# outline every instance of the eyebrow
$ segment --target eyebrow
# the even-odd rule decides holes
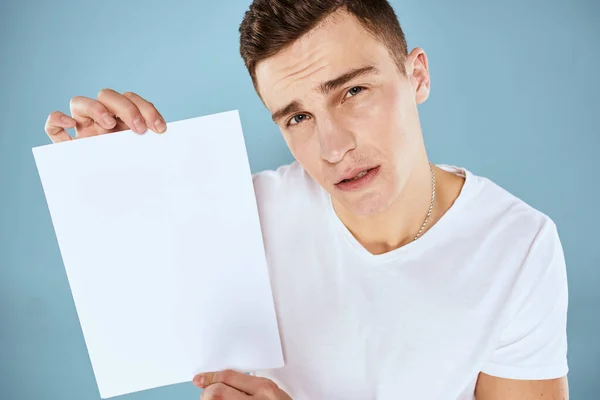
[[[367,66],[365,67],[353,69],[331,80],[325,82],[319,85],[319,92],[325,95],[345,84],[355,78],[366,75],[371,74],[375,74],[379,71],[373,66]]]
[[[367,66],[353,69],[335,78],[322,83],[318,87],[318,91],[322,94],[326,95],[350,81],[360,76],[371,74],[376,74],[379,72],[375,66]],[[290,114],[300,111],[302,108],[302,102],[295,100],[272,114],[272,120],[276,122],[283,117]]]
[[[272,114],[272,120],[277,123],[279,119],[287,115],[298,112],[302,109],[302,105],[298,100],[294,100],[286,106]]]

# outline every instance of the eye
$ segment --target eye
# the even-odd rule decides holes
[[[360,86],[355,86],[348,90],[345,97],[346,98],[355,96],[364,90],[364,87]]]
[[[287,126],[296,125],[309,118],[309,116],[305,114],[298,114],[293,117],[288,121]]]

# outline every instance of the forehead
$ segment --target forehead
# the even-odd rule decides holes
[[[380,63],[391,60],[387,48],[365,29],[355,17],[344,11],[338,11],[330,16],[317,27],[297,40],[279,53],[259,63],[256,69],[256,77],[260,94],[266,105],[271,110],[293,94],[297,97],[309,91],[316,91],[320,83],[335,78],[350,69],[362,67],[366,65],[374,65],[381,71]]]

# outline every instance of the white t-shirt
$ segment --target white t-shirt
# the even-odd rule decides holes
[[[286,366],[280,369],[254,373],[273,380],[295,400],[345,399],[473,400],[478,373],[513,379],[546,379],[564,376],[568,371],[567,360],[566,319],[568,296],[564,257],[555,225],[550,219],[488,180],[463,169],[442,165],[444,169],[463,175],[466,180],[460,195],[448,212],[418,240],[385,254],[372,255],[356,240],[334,213],[329,195],[295,162],[276,170],[255,174],[254,182]]]

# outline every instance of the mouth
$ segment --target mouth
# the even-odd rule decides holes
[[[360,172],[353,177],[341,180],[338,184],[348,182],[357,180],[361,178],[374,169],[375,168],[368,168],[370,169],[366,169]]]
[[[335,186],[339,189],[345,191],[351,191],[358,190],[365,187],[367,185],[374,179],[379,171],[380,165],[375,167],[369,168],[355,172],[351,172],[351,176],[341,180]]]

